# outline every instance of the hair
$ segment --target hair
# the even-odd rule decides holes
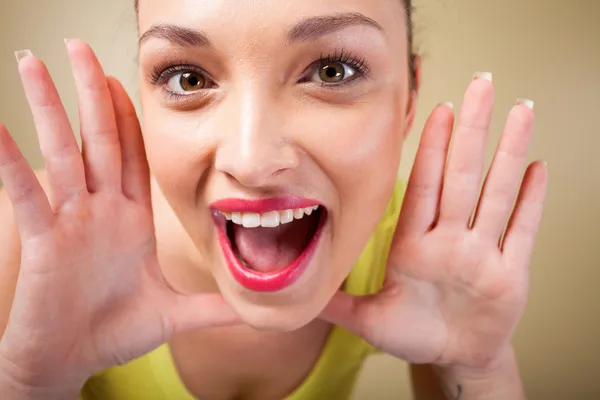
[[[410,86],[411,90],[417,89],[416,63],[417,59],[417,54],[414,48],[414,23],[413,16],[414,12],[412,2],[412,0],[402,0],[405,8],[407,30],[408,52],[409,74]],[[135,0],[136,4],[140,0]]]
[[[413,38],[414,34],[413,9],[412,0],[401,0],[403,4],[405,9],[407,30],[408,50],[408,55],[410,88],[414,90],[416,87],[416,65],[417,55],[414,50],[413,46],[414,46]],[[134,4],[136,13],[138,12],[139,8],[139,0],[134,0]]]

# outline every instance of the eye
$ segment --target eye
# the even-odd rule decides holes
[[[166,85],[168,91],[177,94],[187,94],[207,88],[208,84],[207,79],[202,73],[193,71],[187,71],[174,74],[168,80]]]
[[[313,79],[319,80],[326,84],[335,84],[346,80],[356,74],[356,70],[354,68],[343,62],[335,61],[331,61],[323,62],[323,61],[317,64],[317,69],[313,75]]]
[[[361,57],[341,49],[323,56],[308,67],[300,78],[298,83],[316,83],[328,89],[335,89],[343,87],[365,78],[369,78],[370,69],[365,59]]]

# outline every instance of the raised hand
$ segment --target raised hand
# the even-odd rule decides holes
[[[381,293],[364,297],[354,297],[341,293],[337,294],[324,312],[323,317],[356,333],[383,351],[411,362],[480,369],[494,368],[510,349],[510,338],[524,310],[528,291],[528,270],[546,193],[547,171],[545,163],[535,162],[528,166],[522,179],[528,145],[532,135],[534,117],[530,101],[521,102],[510,111],[498,148],[480,194],[481,182],[484,170],[484,154],[493,106],[493,86],[490,79],[476,79],[469,87],[466,93],[451,147],[448,152],[453,128],[453,111],[443,104],[433,111],[424,129],[388,260],[386,282]]]
[[[125,363],[157,347],[178,332],[195,328],[237,323],[237,317],[218,294],[208,294],[189,297],[176,293],[164,281],[157,259],[150,193],[150,178],[140,128],[133,105],[122,86],[113,78],[107,79],[90,47],[81,41],[69,41],[68,48],[78,92],[83,154],[79,150],[65,111],[47,70],[41,61],[32,56],[21,58],[19,70],[33,115],[51,189],[50,201],[5,127],[0,125],[0,176],[13,206],[22,246],[22,261],[12,309],[6,331],[0,343],[0,363],[16,381],[41,388],[59,385],[80,385],[92,374],[106,367]]]

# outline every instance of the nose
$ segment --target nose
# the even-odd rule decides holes
[[[216,170],[226,175],[240,184],[247,187],[263,187],[273,185],[287,173],[297,168],[300,162],[300,155],[292,140],[286,133],[285,121],[286,117],[284,112],[279,112],[276,102],[265,99],[261,100],[250,91],[246,91],[247,95],[240,96],[239,100],[228,99],[228,106],[220,107],[223,114],[220,146],[216,149],[215,162]]]

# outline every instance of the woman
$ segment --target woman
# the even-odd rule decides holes
[[[493,104],[493,88],[490,73],[479,73],[467,89],[449,151],[454,118],[450,103],[435,108],[425,127],[407,190],[395,180],[403,142],[413,123],[420,80],[420,61],[412,52],[411,3],[395,0],[314,2],[215,0],[142,0],[138,6],[143,137],[131,101],[116,79],[105,77],[89,46],[78,40],[66,41],[78,92],[83,154],[79,151],[58,95],[42,62],[27,52],[18,53],[19,69],[37,128],[47,170],[35,177],[5,128],[0,128],[0,176],[7,190],[2,209],[4,221],[14,214],[14,226],[2,225],[2,280],[17,276],[14,292],[0,299],[12,309],[0,345],[0,389],[6,399],[105,399],[347,399],[362,362],[375,349],[423,366],[414,369],[415,392],[418,398],[503,399],[525,398],[509,340],[526,303],[528,267],[545,196],[547,177],[545,163],[532,163],[520,181],[533,125],[532,101],[521,101],[510,111],[502,139],[480,196],[483,155]]]

